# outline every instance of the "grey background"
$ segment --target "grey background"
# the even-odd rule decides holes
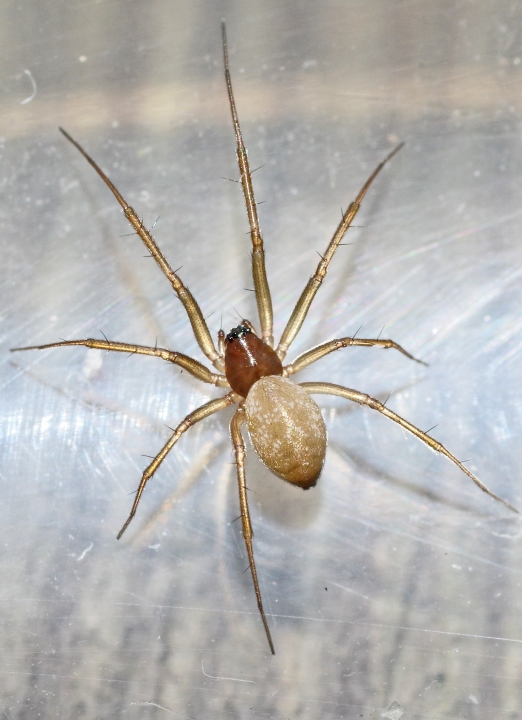
[[[320,399],[331,439],[319,487],[305,493],[273,478],[250,451],[248,475],[258,571],[278,655],[270,657],[258,614],[237,518],[238,504],[227,425],[231,412],[223,412],[190,431],[154,477],[125,540],[115,542],[143,468],[185,413],[219,393],[152,358],[113,356],[78,348],[9,355],[12,346],[94,336],[168,347],[201,357],[181,307],[96,175],[56,130],[61,124],[91,152],[150,226],[167,256],[199,299],[213,331],[236,324],[236,311],[254,320],[246,218],[238,186],[221,179],[238,177],[223,77],[219,21],[226,17],[236,100],[255,176],[278,334],[345,208],[376,164],[399,139],[407,144],[374,185],[336,261],[288,358],[326,339],[352,334],[390,336],[431,364],[425,369],[390,351],[345,349],[304,372],[300,379],[335,381],[375,395],[395,410],[442,441],[496,492],[521,507],[522,182],[521,7],[515,2],[345,1],[213,2],[31,1],[2,4],[0,25],[1,247],[1,612],[0,690],[2,718],[278,718],[399,718],[401,705],[405,718],[522,718],[521,528],[519,519],[482,494],[462,473],[376,413],[330,398]]]

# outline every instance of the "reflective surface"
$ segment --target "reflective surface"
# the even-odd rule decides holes
[[[271,476],[250,450],[248,472],[257,564],[277,654],[270,658],[246,565],[228,430],[229,410],[192,429],[151,482],[129,534],[117,544],[115,536],[126,516],[142,470],[184,414],[218,393],[153,358],[109,356],[77,347],[10,356],[9,347],[92,336],[169,347],[201,358],[178,300],[125,222],[116,202],[78,153],[56,131],[61,124],[95,157],[149,226],[165,253],[200,302],[213,332],[236,325],[238,313],[255,321],[245,210],[236,179],[234,144],[222,70],[219,20],[226,17],[235,95],[254,174],[278,335],[348,203],[377,163],[400,138],[407,144],[376,182],[338,255],[288,359],[327,339],[354,334],[391,337],[431,365],[423,369],[393,351],[346,348],[303,372],[299,379],[333,381],[372,394],[402,415],[441,440],[496,492],[521,508],[522,215],[520,6],[508,4],[283,2],[276,3],[30,2],[2,9],[1,226],[2,359],[1,690],[5,718],[336,718],[415,718],[522,718],[521,521],[481,493],[461,472],[375,413],[326,397],[320,400],[329,432],[328,458],[318,487],[305,493]]]

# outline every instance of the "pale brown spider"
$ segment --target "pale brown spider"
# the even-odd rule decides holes
[[[258,607],[271,651],[275,652],[263,606],[253,553],[253,533],[248,504],[245,474],[245,450],[241,426],[246,422],[249,434],[257,454],[272,472],[283,479],[304,489],[315,486],[323,466],[327,442],[326,428],[319,409],[310,394],[331,394],[371,407],[397,423],[458,466],[478,487],[511,510],[518,512],[513,506],[493,493],[441,444],[367,394],[330,383],[320,382],[295,383],[287,378],[332,352],[348,346],[376,346],[395,349],[416,362],[420,362],[393,340],[347,337],[329,341],[302,354],[289,365],[283,366],[282,362],[305,319],[314,298],[327,272],[330,261],[353,220],[370,185],[383,167],[402,147],[402,142],[380,163],[346,211],[315,271],[299,298],[275,350],[272,332],[272,303],[265,267],[264,252],[247,153],[242,137],[231,84],[225,26],[222,27],[225,77],[237,145],[237,157],[252,239],[252,271],[261,332],[260,337],[247,319],[227,334],[220,330],[216,349],[200,307],[177,273],[173,271],[150,233],[113,184],[89,155],[64,129],[59,129],[88,161],[107,185],[123,209],[125,215],[154,258],[183,304],[200,348],[218,372],[212,372],[200,362],[181,353],[167,349],[94,339],[74,340],[12,349],[16,351],[78,345],[110,351],[156,356],[179,366],[201,381],[228,389],[224,396],[210,401],[188,414],[177,427],[168,441],[144,471],[131,511],[117,537],[121,537],[134,516],[146,484],[182,435],[195,423],[236,403],[238,407],[230,424],[230,432],[235,454],[242,526]]]

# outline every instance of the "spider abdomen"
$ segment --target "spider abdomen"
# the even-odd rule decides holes
[[[272,472],[286,481],[303,488],[307,489],[315,485],[323,466],[327,442],[327,434],[325,424],[318,406],[303,388],[286,378],[271,375],[259,379],[251,388],[244,404],[249,434],[257,454]]]

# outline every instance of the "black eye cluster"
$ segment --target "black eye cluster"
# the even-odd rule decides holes
[[[226,338],[230,343],[237,339],[247,334],[251,333],[251,329],[244,325],[239,325],[231,330],[227,335]]]

